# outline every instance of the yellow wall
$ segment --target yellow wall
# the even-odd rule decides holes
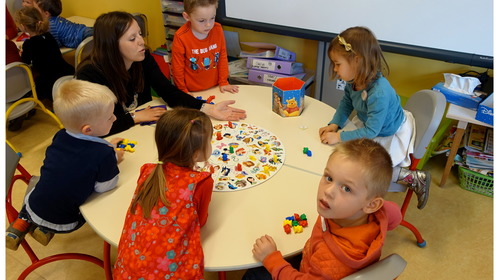
[[[61,16],[65,17],[74,16],[82,16],[96,19],[101,14],[108,12],[117,10],[132,13],[139,12],[144,14],[148,17],[149,35],[148,39],[151,49],[155,49],[165,42],[165,32],[163,26],[163,19],[161,9],[161,4],[160,0],[81,0],[62,0],[63,10]]]
[[[430,88],[437,83],[443,80],[443,73],[462,73],[471,70],[483,72],[487,69],[457,64],[390,53],[384,53],[390,68],[390,74],[387,78],[401,97],[408,97],[418,90]],[[115,10],[123,10],[131,13],[138,12],[146,14],[149,22],[149,45],[153,50],[165,42],[165,35],[160,0],[144,0],[140,1],[134,0],[63,0],[63,11],[62,16],[66,17],[76,15],[94,18],[103,13]],[[311,40],[296,38],[230,27],[225,27],[224,29],[238,32],[240,41],[257,41],[277,44],[296,53],[298,62],[304,63],[304,68],[315,69],[318,42]],[[493,71],[489,71],[489,75],[493,75]]]

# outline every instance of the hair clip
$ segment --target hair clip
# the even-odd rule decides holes
[[[162,165],[164,163],[161,161],[157,161],[158,166],[159,165]]]
[[[352,51],[354,54],[355,52],[352,47],[351,44],[347,43],[344,38],[338,35],[338,37],[337,35],[340,45],[342,45],[346,48],[345,49],[347,52]]]
[[[190,120],[191,123],[194,124],[195,120]]]

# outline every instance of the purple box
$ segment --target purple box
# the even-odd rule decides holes
[[[265,71],[253,69],[249,69],[248,74],[248,80],[250,81],[267,84],[273,84],[277,79],[287,77],[297,77],[295,78],[301,79],[305,77],[306,73],[301,73],[290,75],[288,75],[276,73]]]
[[[294,74],[303,73],[304,71],[302,63],[286,61],[267,59],[248,57],[247,62],[247,69],[255,69],[267,71],[289,75]]]
[[[257,49],[253,51],[240,51],[240,57],[254,57],[265,58],[276,59],[286,61],[296,61],[296,55],[295,53],[271,43],[253,42],[242,42],[240,43],[252,47]]]

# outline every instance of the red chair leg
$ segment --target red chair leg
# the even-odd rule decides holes
[[[413,190],[409,189],[408,189],[403,203],[401,208],[402,216],[402,220],[400,224],[400,225],[405,227],[412,231],[416,238],[418,247],[423,248],[426,246],[426,242],[422,237],[420,233],[417,228],[410,223],[405,220],[405,215],[413,193]]]
[[[87,261],[103,267],[104,265],[103,261],[96,257],[84,254],[76,253],[63,253],[65,254],[60,254],[47,257],[33,263],[24,270],[21,274],[18,279],[20,280],[24,279],[32,272],[36,269],[46,264],[57,261],[62,260],[68,260],[70,259]]]
[[[226,280],[226,272],[224,271],[219,271],[218,274],[218,279],[221,280]]]
[[[110,244],[105,241],[104,242],[103,252],[104,264],[104,268],[106,280],[111,280],[113,279],[112,274],[110,255],[111,248]]]

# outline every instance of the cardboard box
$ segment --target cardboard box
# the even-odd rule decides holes
[[[305,77],[306,73],[301,73],[297,74],[289,75],[282,74],[259,70],[255,69],[249,69],[248,74],[248,80],[250,81],[267,84],[271,85],[277,81],[277,79],[281,78],[285,78],[294,77],[298,79],[301,79]]]
[[[242,42],[240,43],[257,49],[254,51],[241,51],[239,57],[251,57],[268,58],[281,60],[288,61],[296,61],[296,55],[295,53],[278,46],[274,44],[258,42]]]
[[[451,90],[445,87],[443,82],[436,84],[432,89],[440,92],[445,95],[447,102],[463,107],[471,109],[476,111],[479,105],[479,104],[482,100],[480,97],[476,96],[467,95],[462,93]]]
[[[493,107],[493,94],[490,94],[483,102],[482,101],[478,107],[477,113],[475,119],[493,126],[494,111]]]
[[[246,67],[249,69],[257,69],[277,73],[289,75],[294,74],[303,73],[304,71],[302,63],[269,59],[265,59],[250,57],[247,59],[247,63]]]
[[[273,111],[283,117],[290,117],[299,116],[304,108],[305,82],[301,80],[294,77],[289,77],[287,78],[280,78],[273,84],[272,89],[272,105]]]

